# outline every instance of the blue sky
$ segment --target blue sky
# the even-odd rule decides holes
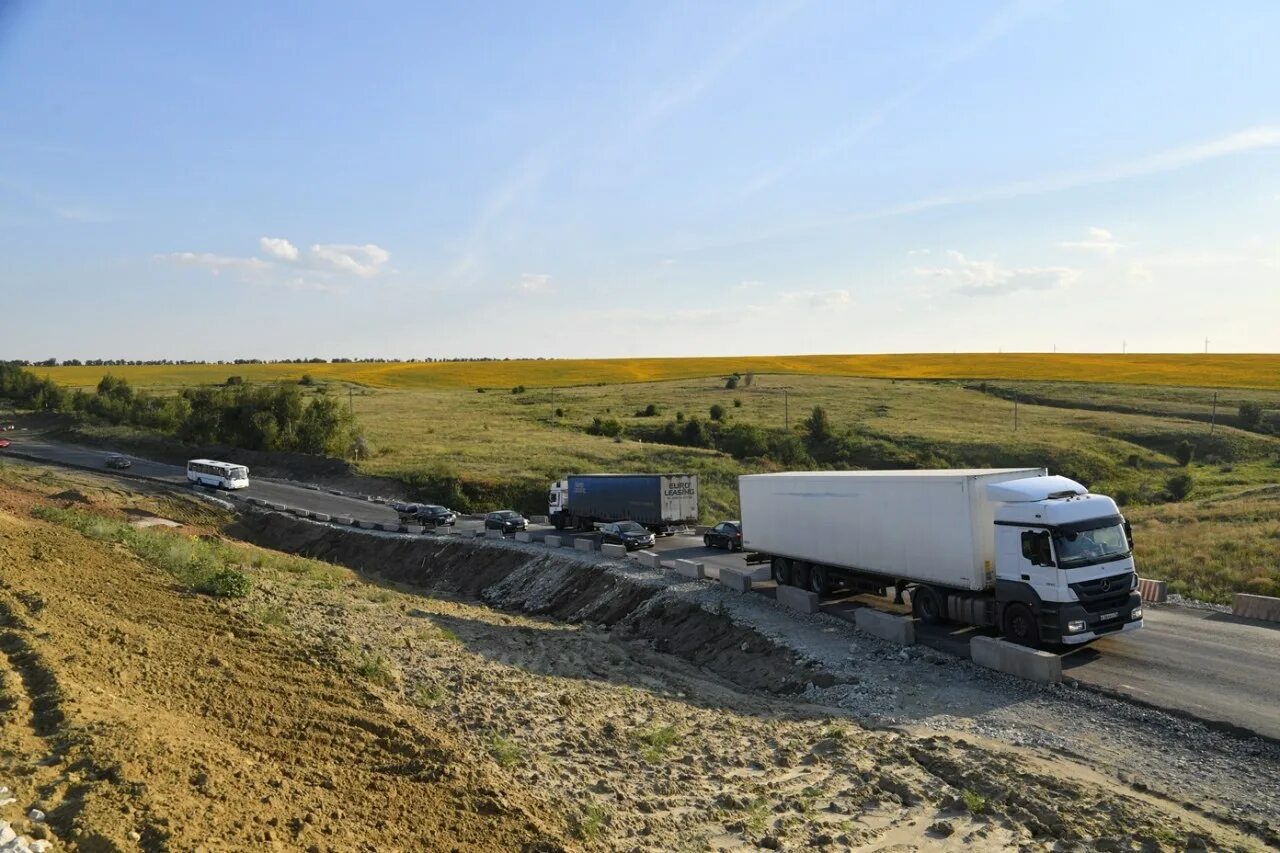
[[[925,351],[1197,351],[1278,351],[1280,324],[1280,4],[1167,2],[365,3],[86,4],[0,1],[0,357],[216,358],[314,356],[596,356]]]

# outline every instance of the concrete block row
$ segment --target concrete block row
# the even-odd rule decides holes
[[[378,524],[378,529],[389,532],[401,532],[401,525],[398,523],[391,523],[385,522]]]
[[[1235,616],[1265,621],[1280,622],[1280,598],[1242,593],[1235,593],[1233,597],[1232,612]]]
[[[776,589],[776,602],[803,613],[816,613],[819,609],[819,599],[817,594],[797,587],[779,584]]]
[[[689,560],[679,559],[675,561],[675,570],[679,575],[693,579],[703,579],[705,576],[704,564],[700,562]]]
[[[551,534],[544,536],[543,543],[549,548],[556,548],[561,547],[562,537],[558,535]]]
[[[913,619],[881,611],[867,607],[861,607],[855,611],[855,625],[860,630],[885,640],[903,645],[913,645],[915,641],[915,624]]]
[[[504,539],[503,531],[495,529],[489,529],[484,531],[484,537],[490,539]]]
[[[1062,681],[1061,659],[1058,655],[1016,644],[1003,639],[987,637],[974,637],[970,644],[971,659],[978,665],[1041,683],[1052,683]]]
[[[412,534],[422,534],[426,527],[419,525],[407,525],[403,528],[405,532]]]
[[[627,553],[627,548],[623,545],[606,543],[601,545],[600,551],[606,556],[613,557],[626,557]]]
[[[514,537],[516,542],[527,543],[532,542],[532,537],[530,533],[526,531],[517,531]]]
[[[374,522],[370,521],[361,520],[357,521],[357,526],[363,529],[371,530],[376,529],[378,525]]]
[[[1139,578],[1138,587],[1141,597],[1144,602],[1156,603],[1163,603],[1167,601],[1167,582],[1160,580],[1143,578]]]
[[[745,593],[750,591],[752,586],[752,579],[749,573],[733,569],[722,567],[719,571],[719,580],[721,585],[736,592]]]
[[[578,537],[574,539],[574,548],[579,551],[590,552],[595,550],[595,543],[593,539],[582,537]]]
[[[330,521],[331,517],[330,515],[323,513],[312,513],[312,518],[317,521],[326,522]]]
[[[658,569],[662,568],[661,558],[658,553],[650,551],[641,551],[636,554],[637,558],[642,565],[652,568]]]
[[[350,525],[354,524],[353,518],[349,517],[337,516],[333,516],[332,521],[337,524]]]

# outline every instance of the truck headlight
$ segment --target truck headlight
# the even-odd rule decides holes
[[[1142,607],[1135,607],[1131,612],[1131,621],[1141,619],[1143,618],[1143,611]]]
[[[1067,629],[1069,633],[1077,633],[1085,630],[1086,626],[1086,622],[1083,620],[1072,620],[1067,623]]]

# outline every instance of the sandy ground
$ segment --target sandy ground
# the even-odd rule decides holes
[[[633,851],[780,849],[916,850],[977,849],[1263,849],[1267,838],[1067,757],[980,734],[882,728],[801,695],[744,687],[667,651],[679,636],[656,642],[619,631],[496,610],[458,591],[424,590],[326,564],[260,552],[245,561],[255,587],[247,599],[229,602],[191,594],[126,551],[31,516],[35,505],[72,503],[106,515],[169,518],[184,524],[166,535],[215,535],[226,519],[188,499],[130,492],[88,475],[41,475],[10,465],[0,479],[0,736],[0,779],[18,798],[0,811],[19,830],[69,849],[555,850],[584,848]],[[49,813],[45,824],[25,819],[32,805]]]

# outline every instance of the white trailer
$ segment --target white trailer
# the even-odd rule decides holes
[[[1043,468],[900,471],[804,472],[742,476],[739,482],[744,548],[769,558],[776,582],[804,587],[824,595],[837,588],[910,590],[915,615],[927,622],[950,620],[1001,627],[1010,638],[1025,644],[1085,642],[1103,634],[1142,626],[1128,526],[1113,501],[1063,477],[1050,477]]]

